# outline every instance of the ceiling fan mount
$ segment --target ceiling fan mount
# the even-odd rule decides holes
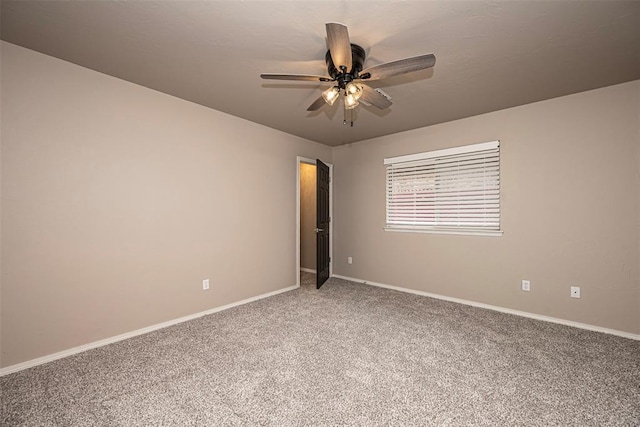
[[[359,45],[351,43],[352,65],[351,70],[346,70],[346,66],[342,66],[343,69],[338,69],[333,61],[330,50],[326,51],[325,60],[327,66],[327,70],[332,79],[338,83],[339,88],[344,89],[348,83],[359,77],[359,73],[363,70],[364,63],[366,56],[365,50]]]
[[[334,86],[325,90],[320,97],[309,106],[307,111],[316,111],[326,104],[333,105],[339,97],[343,94],[345,112],[356,107],[361,103],[381,109],[389,108],[392,104],[390,97],[380,89],[373,89],[363,82],[378,80],[393,76],[405,74],[433,67],[436,59],[433,54],[422,55],[376,65],[365,69],[364,64],[366,57],[365,50],[360,46],[350,42],[347,26],[337,23],[327,23],[326,27],[328,51],[325,56],[325,60],[329,77],[325,76],[286,74],[261,74],[261,79],[329,82],[334,82]]]

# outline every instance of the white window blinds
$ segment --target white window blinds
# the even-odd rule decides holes
[[[392,230],[411,231],[460,232],[467,234],[500,234],[500,152],[499,141],[490,142],[385,159],[387,188],[386,193],[386,228]]]

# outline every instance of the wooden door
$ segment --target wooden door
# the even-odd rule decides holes
[[[316,164],[316,208],[317,212],[316,217],[316,252],[317,260],[316,264],[317,276],[317,288],[319,289],[329,277],[330,265],[330,258],[329,254],[330,242],[329,228],[330,224],[329,209],[329,167],[317,159]]]

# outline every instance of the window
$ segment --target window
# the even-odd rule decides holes
[[[500,226],[500,154],[499,141],[485,143],[415,154],[385,159],[386,171],[386,230],[464,234],[501,235]]]

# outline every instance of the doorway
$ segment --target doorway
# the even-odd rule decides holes
[[[317,224],[317,168],[315,159],[297,157],[296,214],[296,284],[300,287],[300,271],[317,274],[317,242],[316,238]],[[332,185],[331,180],[333,172],[332,164],[327,164],[329,171],[329,218],[332,214]],[[329,220],[328,234],[329,242],[332,242],[332,224]],[[332,245],[329,244],[329,261],[332,255]],[[329,262],[328,278],[332,273],[332,266]]]
[[[316,211],[317,207],[316,202],[316,164],[300,163],[300,270],[306,272],[317,274],[316,245],[316,235],[314,231],[316,227]]]

